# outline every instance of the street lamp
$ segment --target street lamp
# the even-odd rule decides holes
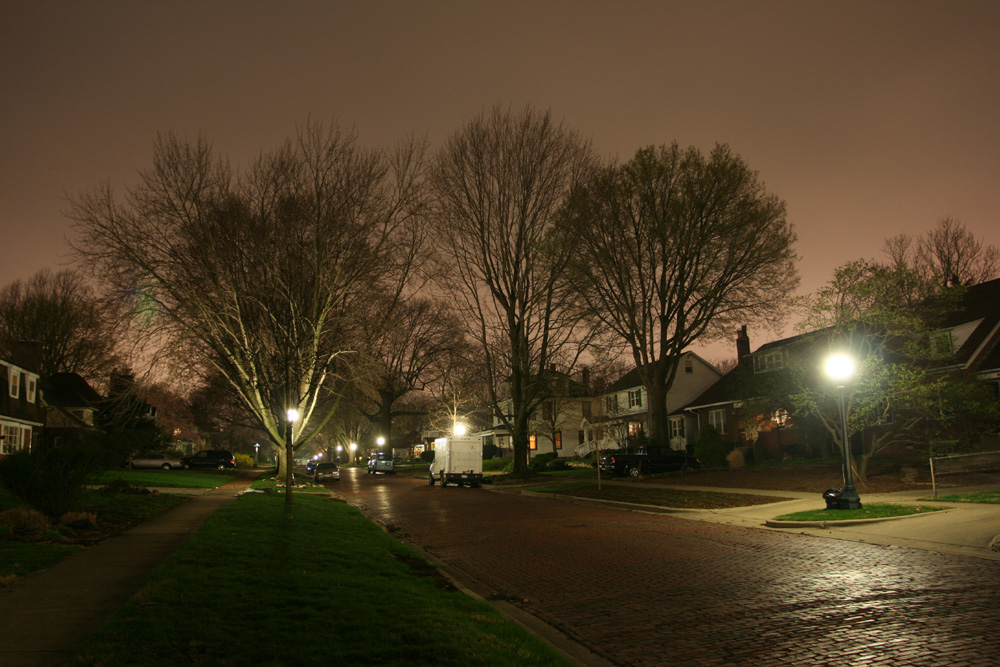
[[[380,448],[385,445],[385,438],[381,436],[379,436],[376,441],[378,447],[380,447]]]
[[[255,451],[254,462],[256,468],[258,464],[259,447],[260,447],[259,443],[255,443],[254,448],[255,446]]]
[[[453,429],[454,435],[459,436],[464,436],[467,431],[467,427],[462,423],[455,423]]]
[[[844,485],[839,502],[839,509],[862,509],[862,504],[854,486],[850,454],[849,434],[847,424],[847,412],[845,396],[845,384],[854,375],[855,365],[853,358],[843,354],[836,354],[826,362],[826,372],[837,384],[839,397],[842,437],[842,446],[844,462]]]
[[[341,454],[343,450],[343,446],[339,444],[336,446],[337,456],[337,462],[340,463],[341,461]]]
[[[357,443],[352,443],[349,445],[350,453],[350,464],[353,465],[355,461],[355,454],[357,447]]]

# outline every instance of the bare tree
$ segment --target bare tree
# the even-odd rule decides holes
[[[904,233],[885,240],[883,251],[893,266],[910,268],[920,277],[933,279],[942,285],[958,284],[969,286],[990,280],[1000,276],[1000,250],[975,238],[958,219],[947,216],[938,221],[936,227],[916,239]]]
[[[785,203],[767,192],[754,171],[722,144],[706,158],[695,147],[683,151],[676,145],[642,148],[628,164],[607,167],[575,193],[566,211],[565,243],[575,243],[576,251],[567,273],[589,318],[617,336],[629,348],[649,398],[650,438],[665,445],[668,435],[667,395],[673,383],[681,354],[696,340],[723,335],[738,324],[756,320],[771,325],[783,318],[786,298],[798,283],[793,246],[796,237],[785,218]]]
[[[286,497],[290,500],[293,451],[306,445],[333,416],[345,385],[351,380],[351,361],[358,347],[356,327],[349,310],[372,290],[399,294],[412,266],[415,216],[421,211],[421,146],[411,141],[391,152],[360,148],[354,135],[310,121],[285,145],[256,159],[242,174],[216,158],[207,141],[184,142],[169,134],[157,138],[152,168],[141,173],[141,182],[119,202],[109,186],[73,199],[71,214],[81,232],[75,250],[120,299],[130,299],[150,335],[161,335],[177,353],[187,355],[222,374],[270,438],[288,483]],[[290,408],[299,411],[299,420],[291,424],[285,415]]]
[[[559,351],[575,345],[575,323],[567,318],[567,297],[560,292],[558,280],[573,250],[559,240],[554,228],[557,212],[567,194],[593,167],[592,149],[578,134],[553,121],[548,112],[541,113],[529,108],[516,112],[498,106],[476,117],[448,140],[433,166],[432,179],[437,196],[436,226],[446,251],[447,285],[464,319],[469,336],[482,349],[491,401],[498,417],[511,432],[514,449],[514,475],[527,473],[529,416],[544,396],[544,385],[538,381],[540,372],[551,364]],[[511,399],[511,413],[499,409],[501,396]]]
[[[393,420],[397,417],[426,415],[426,411],[411,405],[400,407],[399,401],[411,393],[420,392],[437,383],[445,369],[445,363],[460,348],[462,341],[462,328],[451,308],[443,302],[420,297],[413,297],[406,300],[372,299],[371,311],[361,324],[370,365],[369,395],[370,399],[368,409],[361,409],[364,415],[386,439],[391,448]]]
[[[43,269],[26,281],[17,280],[0,290],[0,356],[10,359],[21,341],[34,341],[41,345],[41,374],[45,376],[65,372],[76,373],[93,382],[106,379],[109,372],[119,363],[116,353],[118,334],[116,313],[103,305],[80,273],[67,270],[55,273]]]

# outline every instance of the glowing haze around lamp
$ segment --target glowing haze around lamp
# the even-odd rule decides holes
[[[461,423],[456,423],[453,429],[454,435],[459,436],[463,436],[466,434],[467,430],[466,426]]]

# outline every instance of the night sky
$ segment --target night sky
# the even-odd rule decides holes
[[[4,249],[0,285],[67,262],[66,193],[77,193],[107,181],[120,190],[150,163],[155,133],[169,130],[192,139],[201,133],[237,165],[283,141],[308,117],[355,127],[363,144],[388,146],[410,134],[426,135],[434,148],[474,115],[496,103],[543,108],[592,140],[600,154],[628,159],[641,146],[675,141],[709,151],[716,142],[729,143],[788,206],[788,218],[797,230],[803,293],[826,283],[835,267],[851,259],[879,256],[884,238],[902,232],[923,233],[945,215],[957,217],[978,237],[1000,246],[1000,3],[993,1],[723,2],[383,1],[345,2],[0,0],[0,219]],[[752,347],[766,342],[761,331]]]

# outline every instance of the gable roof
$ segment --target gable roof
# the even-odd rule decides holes
[[[1000,352],[997,348],[1000,331],[1000,278],[968,287],[957,310],[944,319],[942,328],[952,328],[979,320],[975,328],[956,351],[956,365],[982,372],[1000,369]]]
[[[42,379],[40,384],[44,401],[50,406],[62,408],[96,408],[103,399],[89,384],[86,380],[76,373],[58,373]]]
[[[643,386],[639,371],[639,367],[637,366],[609,385],[604,392],[609,394]],[[680,355],[680,359],[689,358],[697,360],[710,369],[715,370],[715,367],[693,352],[685,352]],[[660,360],[653,363],[656,364],[664,364],[665,360]]]

